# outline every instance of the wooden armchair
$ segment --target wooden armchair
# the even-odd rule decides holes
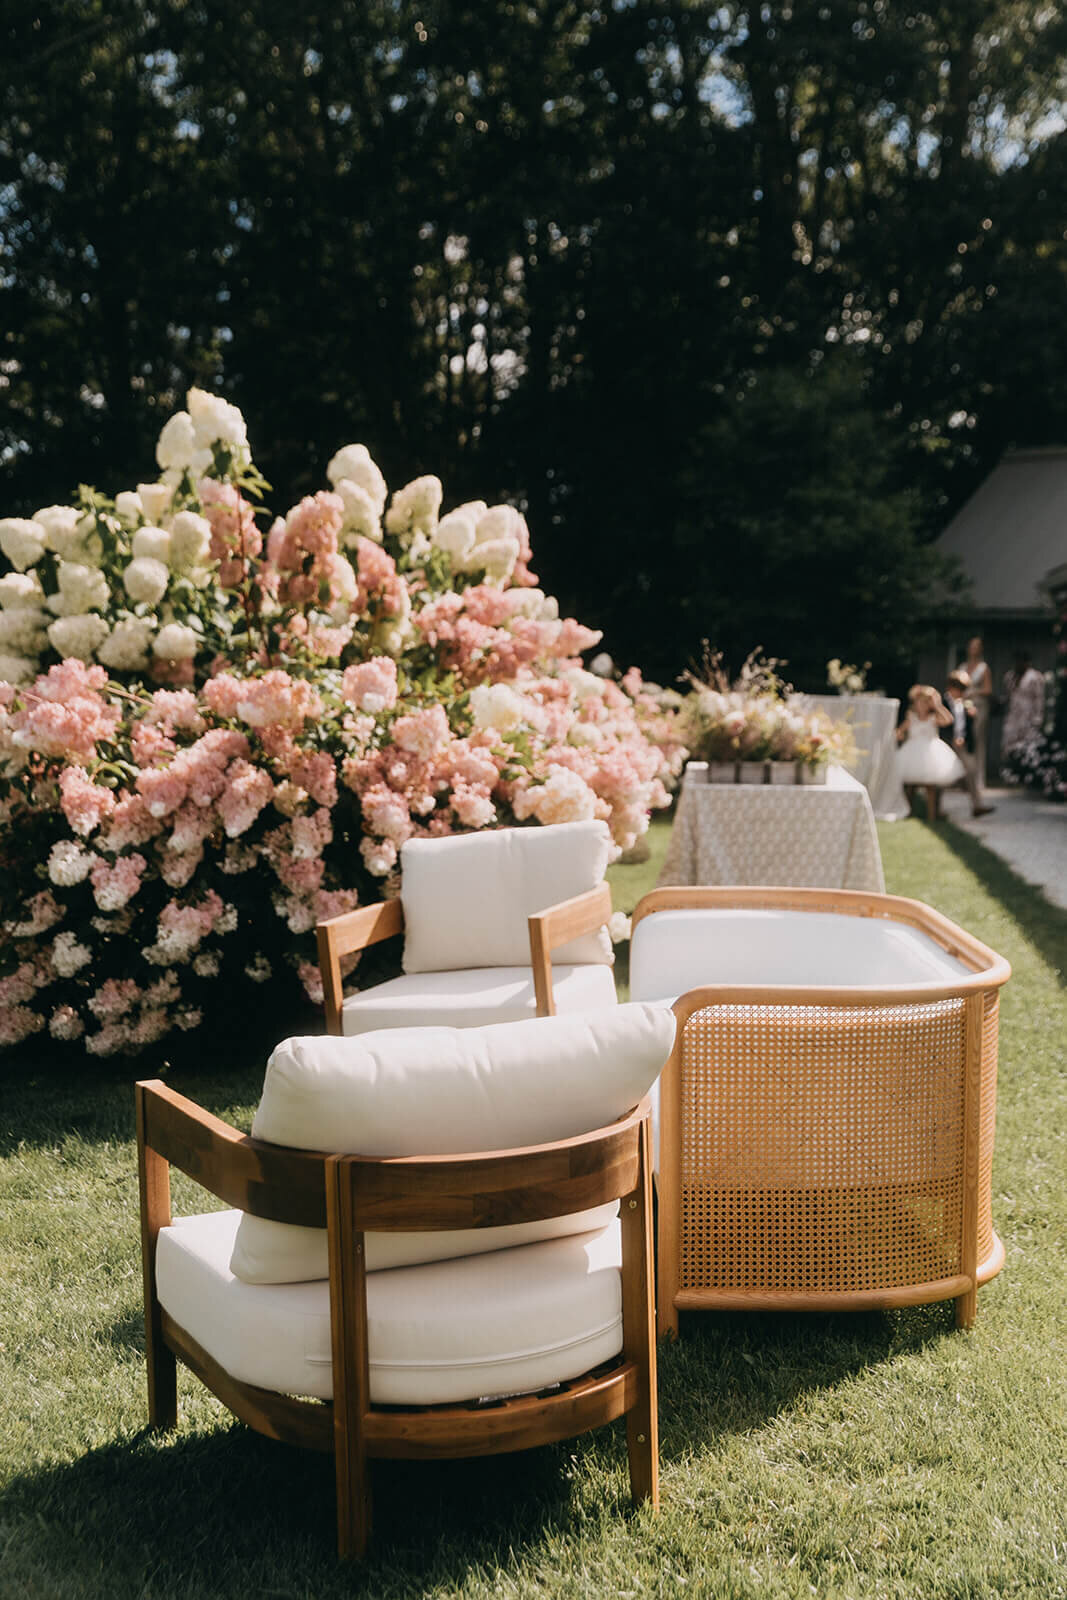
[[[649,1089],[674,1043],[674,1017],[658,1007],[623,1006],[584,1016],[536,1019],[478,1029],[392,1030],[355,1038],[306,1037],[285,1040],[272,1054],[251,1135],[246,1137],[156,1080],[137,1084],[137,1111],[150,1421],[157,1428],[176,1424],[176,1361],[181,1360],[239,1417],[270,1437],[335,1454],[340,1554],[362,1554],[370,1525],[367,1460],[381,1456],[423,1459],[501,1453],[571,1437],[625,1414],[634,1500],[657,1499]],[[176,1166],[233,1209],[171,1219],[169,1166]],[[462,1154],[467,1141],[497,1148]]]
[[[372,1517],[367,1461],[378,1456],[421,1460],[510,1452],[572,1437],[625,1415],[633,1500],[658,1503],[656,1380],[652,1288],[652,1240],[648,1101],[608,1128],[540,1147],[470,1155],[383,1160],[289,1149],[243,1135],[158,1081],[145,1081],[136,1090],[150,1424],[163,1430],[177,1425],[176,1362],[180,1360],[237,1416],[268,1437],[335,1455],[339,1555],[360,1557],[366,1549]],[[582,1376],[541,1383],[537,1391],[480,1409],[469,1402],[382,1407],[375,1397],[375,1277],[393,1279],[458,1267],[474,1270],[469,1260],[378,1274],[366,1271],[365,1234],[497,1227],[574,1212],[620,1198],[622,1350],[596,1359]],[[301,1398],[244,1380],[195,1335],[206,1314],[188,1267],[201,1248],[211,1268],[212,1232],[235,1213],[214,1213],[171,1226],[169,1166],[175,1165],[229,1205],[262,1219],[328,1230],[329,1276],[327,1283],[245,1286],[231,1332],[240,1339],[243,1317],[251,1317],[244,1342],[270,1343],[278,1293],[298,1293],[301,1319],[306,1321],[309,1290],[329,1328],[328,1401]],[[476,1257],[481,1263],[530,1251],[541,1252],[537,1272],[551,1271],[554,1249],[562,1272],[575,1273],[576,1247],[595,1235]],[[160,1294],[161,1246],[184,1251],[185,1300],[172,1262]],[[443,1309],[428,1283],[425,1342],[432,1345]],[[234,1317],[233,1300],[218,1315]]]
[[[604,928],[612,913],[610,891],[602,880],[611,846],[604,823],[585,822],[541,828],[514,828],[434,840],[409,841],[402,848],[402,898],[362,908],[320,923],[317,932],[328,1033],[355,1034],[383,1028],[434,1025],[469,1027],[533,1017],[592,1010],[615,1003],[610,947]],[[400,934],[404,937],[404,975],[344,997],[342,986],[343,958]]]

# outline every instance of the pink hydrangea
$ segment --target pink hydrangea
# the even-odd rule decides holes
[[[335,805],[337,798],[337,768],[333,756],[325,751],[299,751],[288,764],[289,776],[295,784],[305,791],[318,806],[329,809]]]
[[[143,856],[136,852],[120,857],[112,866],[100,859],[93,867],[90,874],[96,904],[101,911],[110,912],[121,910],[137,893],[141,886],[141,879],[147,863]]]
[[[14,747],[85,766],[94,758],[98,741],[112,736],[120,720],[120,710],[98,692],[107,682],[106,672],[99,666],[86,667],[80,660],[69,659],[51,668],[21,694],[25,706],[10,717],[10,742]]]
[[[245,832],[272,798],[274,786],[270,775],[266,770],[241,759],[232,763],[218,801],[218,811],[228,837],[235,838]]]
[[[449,740],[450,732],[444,708],[438,703],[432,706],[398,718],[392,725],[391,733],[394,744],[401,750],[417,756],[423,760],[430,760]]]
[[[210,555],[219,562],[218,581],[225,588],[237,587],[248,575],[250,562],[260,555],[263,543],[261,534],[255,523],[253,508],[234,486],[204,478],[198,488],[202,511],[211,528]]]
[[[381,839],[391,840],[396,845],[400,845],[413,835],[414,829],[407,804],[398,793],[384,785],[377,785],[364,792],[361,798],[362,817],[367,830]]]
[[[83,768],[73,765],[64,768],[59,779],[61,809],[73,831],[83,837],[87,836],[113,813],[116,801],[113,791],[92,782]]]
[[[87,1002],[88,1007],[101,1022],[111,1021],[126,1014],[138,1001],[140,994],[140,987],[135,979],[108,979]]]
[[[358,711],[376,714],[393,708],[396,703],[398,690],[396,662],[392,658],[379,656],[346,668],[342,676],[341,692],[346,702]]]
[[[272,670],[258,678],[246,680],[244,694],[237,706],[237,714],[241,720],[257,728],[276,725],[288,728],[300,728],[308,719],[317,719],[323,712],[321,697],[307,680],[294,678],[286,671]]]

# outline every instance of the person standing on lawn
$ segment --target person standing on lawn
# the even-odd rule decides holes
[[[982,770],[977,758],[977,734],[978,716],[975,704],[968,696],[969,681],[966,673],[961,670],[949,675],[946,686],[946,707],[952,717],[952,723],[942,728],[942,737],[951,744],[963,767],[963,780],[971,798],[973,815],[977,817],[991,812],[994,808],[983,803],[981,782]]]
[[[965,662],[957,669],[965,674],[967,681],[967,695],[974,709],[974,760],[979,783],[984,783],[986,778],[988,726],[992,703],[993,682],[991,669],[984,659],[984,642],[980,636],[974,636],[968,642]]]

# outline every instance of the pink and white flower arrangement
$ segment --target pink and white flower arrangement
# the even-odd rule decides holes
[[[0,1046],[43,1035],[97,1055],[134,1054],[240,1004],[322,998],[312,933],[318,921],[398,890],[399,849],[406,840],[507,824],[547,825],[592,816],[607,820],[620,850],[632,845],[684,763],[677,697],[644,683],[635,668],[619,681],[585,672],[581,657],[600,640],[535,586],[528,528],[515,507],[472,502],[445,511],[441,481],[424,475],[392,494],[365,445],[344,445],[326,469],[330,484],[267,525],[242,416],[221,398],[195,390],[159,436],[160,481],[108,498],[84,489],[76,504],[0,521],[0,548],[10,567],[0,583]]]

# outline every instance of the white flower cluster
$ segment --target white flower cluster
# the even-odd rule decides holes
[[[60,840],[53,845],[48,858],[47,871],[50,881],[58,886],[69,887],[84,881],[93,865],[93,855],[74,840]]]
[[[194,481],[210,472],[214,464],[216,445],[226,450],[234,464],[243,468],[251,464],[245,420],[239,409],[218,396],[193,387],[187,394],[187,410],[175,413],[164,425],[156,445],[156,459],[163,472],[164,483],[176,487],[186,474]]]
[[[501,586],[510,578],[527,535],[525,520],[515,508],[505,504],[488,507],[484,501],[464,503],[450,512],[430,530],[433,544],[448,553],[454,571],[471,572],[484,570],[487,582]],[[392,507],[387,517],[387,528],[393,512]],[[404,492],[394,498],[394,507]],[[428,480],[415,480],[416,485]]]
[[[380,544],[383,538],[381,520],[387,496],[387,487],[384,477],[365,446],[357,443],[345,446],[332,457],[327,467],[327,477],[344,504],[343,538],[346,545],[351,546],[361,536]]]

